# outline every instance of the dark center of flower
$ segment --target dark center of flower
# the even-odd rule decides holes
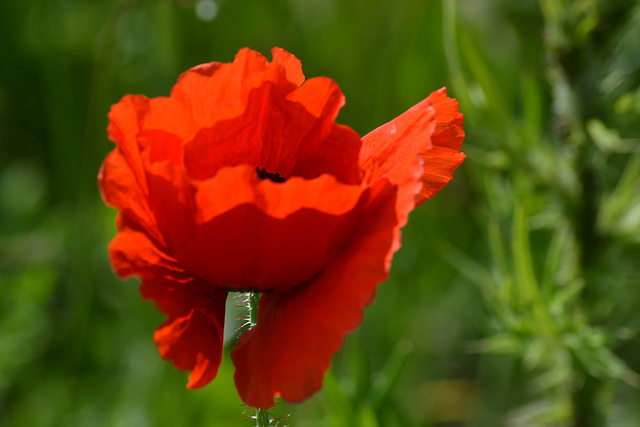
[[[269,172],[264,168],[262,168],[256,167],[256,171],[260,179],[265,179],[267,178],[274,182],[279,183],[285,182],[286,178],[282,176],[278,173],[273,173]]]

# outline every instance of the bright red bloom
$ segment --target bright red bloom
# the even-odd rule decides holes
[[[452,177],[454,169],[462,163],[463,117],[456,102],[442,88],[400,116],[361,139],[351,128],[334,123],[345,98],[334,81],[323,77],[304,80],[299,59],[276,47],[270,64],[260,53],[243,48],[231,64],[212,63],[195,67],[181,76],[168,97],[126,96],[110,110],[108,134],[117,147],[107,155],[98,178],[104,202],[120,211],[117,223],[119,233],[109,246],[112,265],[120,276],[136,275],[142,279],[141,293],[169,317],[153,335],[161,356],[180,369],[191,371],[188,388],[203,387],[216,376],[222,355],[225,300],[229,291],[262,291],[256,326],[241,336],[232,353],[237,389],[248,406],[270,408],[276,395],[297,403],[319,390],[332,355],[339,349],[346,334],[360,324],[364,309],[373,299],[377,285],[387,278],[393,253],[400,247],[400,230],[414,206],[435,195]]]

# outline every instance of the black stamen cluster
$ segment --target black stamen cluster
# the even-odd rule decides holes
[[[263,168],[256,167],[256,171],[260,179],[265,179],[267,178],[274,182],[279,183],[285,182],[286,180],[285,178],[278,173],[272,173],[267,171]]]

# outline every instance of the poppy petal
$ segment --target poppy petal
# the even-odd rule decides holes
[[[242,336],[232,351],[232,357],[236,367],[235,380],[240,396],[248,405],[260,408],[269,408],[274,405],[273,398],[279,396],[290,402],[300,402],[321,388],[323,376],[329,365],[332,355],[338,351],[346,334],[356,328],[361,321],[364,307],[372,301],[377,285],[387,278],[390,258],[399,238],[395,204],[396,189],[385,181],[378,182],[374,188],[369,189],[374,203],[367,208],[360,219],[359,228],[353,239],[335,258],[320,275],[302,287],[285,292],[262,294],[258,312],[257,325]]]
[[[156,163],[150,167],[149,182],[151,203],[161,229],[173,254],[185,268],[211,283],[229,288],[270,290],[289,288],[305,282],[318,273],[346,243],[353,231],[357,219],[358,205],[362,203],[364,187],[340,183],[332,175],[323,175],[311,181],[295,177],[282,184],[259,179],[254,169],[245,165],[223,169],[213,178],[202,181],[192,181],[182,175],[170,163]]]
[[[334,123],[339,111],[345,104],[345,98],[337,83],[331,79],[322,77],[308,79],[303,85],[288,95],[286,99],[304,106],[306,110],[318,119],[299,145],[297,152],[291,152],[297,156],[297,161],[289,161],[295,165],[290,174],[296,176],[314,177],[324,173],[331,173],[344,183],[359,183],[361,178],[358,162],[359,152],[361,148],[361,141],[359,136],[353,129]]]
[[[204,64],[193,68],[182,74],[179,78],[171,93],[171,98],[178,100],[190,111],[195,123],[208,119],[214,108],[221,104],[235,103],[241,98],[242,84],[245,78],[250,74],[267,69],[268,62],[264,56],[255,51],[245,48],[238,52],[233,62],[228,64],[214,63]]]
[[[153,219],[148,207],[147,196],[139,185],[135,175],[130,166],[120,151],[116,149],[110,152],[106,157],[101,166],[98,176],[98,182],[102,198],[106,204],[125,212],[140,223],[145,225],[149,225],[153,223]]]
[[[144,161],[146,165],[167,160],[178,167],[182,164],[182,140],[174,134],[161,130],[146,130],[140,133],[140,138],[148,141],[148,147],[142,155]]]
[[[142,95],[125,95],[118,103],[113,105],[108,115],[109,119],[108,132],[109,139],[113,141],[129,166],[134,176],[138,186],[142,189],[143,193],[146,192],[146,183],[144,179],[143,165],[140,153],[142,148],[137,136],[141,128],[141,120],[147,112],[149,107],[149,99]]]
[[[397,211],[401,227],[406,223],[408,214],[415,207],[415,198],[422,188],[421,176],[423,171],[423,163],[419,153],[431,145],[431,137],[436,125],[434,117],[435,111],[431,105],[429,99],[425,99],[391,121],[377,128],[362,138],[362,149],[360,155],[360,165],[369,175],[368,179],[372,183],[384,178],[398,186]]]
[[[183,282],[192,277],[176,260],[167,253],[166,249],[152,240],[146,232],[135,229],[125,225],[120,227],[120,231],[109,245],[109,252],[112,265],[117,274],[124,278],[133,275],[143,278],[160,277]],[[118,220],[121,224],[127,221],[127,218]]]
[[[361,186],[342,184],[333,175],[325,174],[310,180],[294,177],[283,183],[276,183],[268,179],[259,179],[254,167],[242,165],[231,168],[222,168],[214,178],[201,181],[193,181],[189,183],[195,192],[195,207],[194,212],[196,221],[202,224],[242,204],[250,203],[271,217],[282,219],[302,209],[312,209],[318,212],[334,215],[341,215],[353,209],[364,190]]]
[[[342,94],[334,83],[328,79],[309,80],[298,89],[273,91],[273,82],[265,78],[262,83],[251,90],[242,111],[233,112],[234,117],[216,122],[210,127],[201,129],[193,138],[184,144],[184,163],[190,177],[196,179],[205,179],[214,176],[221,167],[242,164],[260,167],[284,177],[301,176],[309,179],[317,177],[322,172],[334,175],[342,182],[352,184],[359,183],[358,152],[361,144],[358,135],[348,127],[335,124],[334,118],[343,102]],[[284,78],[285,69],[279,66],[272,68]],[[312,97],[313,101],[301,102]]]
[[[193,309],[188,315],[169,319],[154,332],[154,341],[158,347],[159,353],[162,358],[172,361],[175,368],[186,371],[192,371],[189,377],[187,388],[200,388],[209,383],[217,374],[222,357],[223,335],[223,326],[217,320],[197,309]]]
[[[159,130],[174,135],[181,140],[184,140],[191,136],[194,128],[194,123],[193,116],[183,103],[175,99],[168,97],[157,97],[149,100],[149,107],[142,121],[141,129],[146,130]]]
[[[465,133],[463,129],[464,116],[459,111],[458,101],[446,96],[446,87],[432,93],[428,98],[435,109],[436,126],[431,139],[432,145],[421,152],[424,163],[424,170],[422,178],[423,184],[422,189],[416,198],[416,205],[421,204],[427,199],[432,197],[452,179],[454,170],[463,162],[465,155],[460,152]]]
[[[305,78],[302,69],[301,61],[292,54],[281,48],[276,47],[272,49],[273,62],[280,64],[285,68],[287,80],[296,86],[300,86],[304,82]]]
[[[168,319],[155,331],[154,340],[162,357],[173,362],[174,366],[178,369],[192,372],[189,377],[188,388],[198,388],[204,386],[216,376],[222,356],[224,315],[227,292],[220,288],[211,286],[198,280],[182,283],[158,279],[144,279],[140,291],[144,297],[153,300],[161,311],[169,315]]]

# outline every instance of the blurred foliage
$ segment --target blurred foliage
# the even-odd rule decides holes
[[[106,112],[123,94],[167,95],[177,76],[191,66],[212,60],[227,62],[245,45],[267,54],[273,46],[281,46],[301,58],[306,76],[328,75],[339,83],[348,100],[338,119],[363,134],[394,117],[443,85],[459,100],[466,119],[465,162],[449,187],[411,214],[389,281],[382,285],[360,328],[348,337],[325,380],[323,391],[301,405],[280,404],[271,412],[292,426],[598,426],[635,427],[640,419],[638,382],[640,310],[640,60],[640,3],[632,0],[523,0],[393,0],[157,0],[34,0],[0,3],[0,36],[3,41],[0,65],[0,426],[148,426],[235,425],[250,418],[233,388],[233,365],[226,353],[217,379],[201,391],[185,390],[186,376],[158,358],[151,334],[163,317],[137,294],[137,280],[120,281],[109,268],[106,245],[115,234],[115,212],[103,206],[96,188],[96,174],[103,158],[113,145],[106,139]],[[230,331],[241,313],[229,311]]]

